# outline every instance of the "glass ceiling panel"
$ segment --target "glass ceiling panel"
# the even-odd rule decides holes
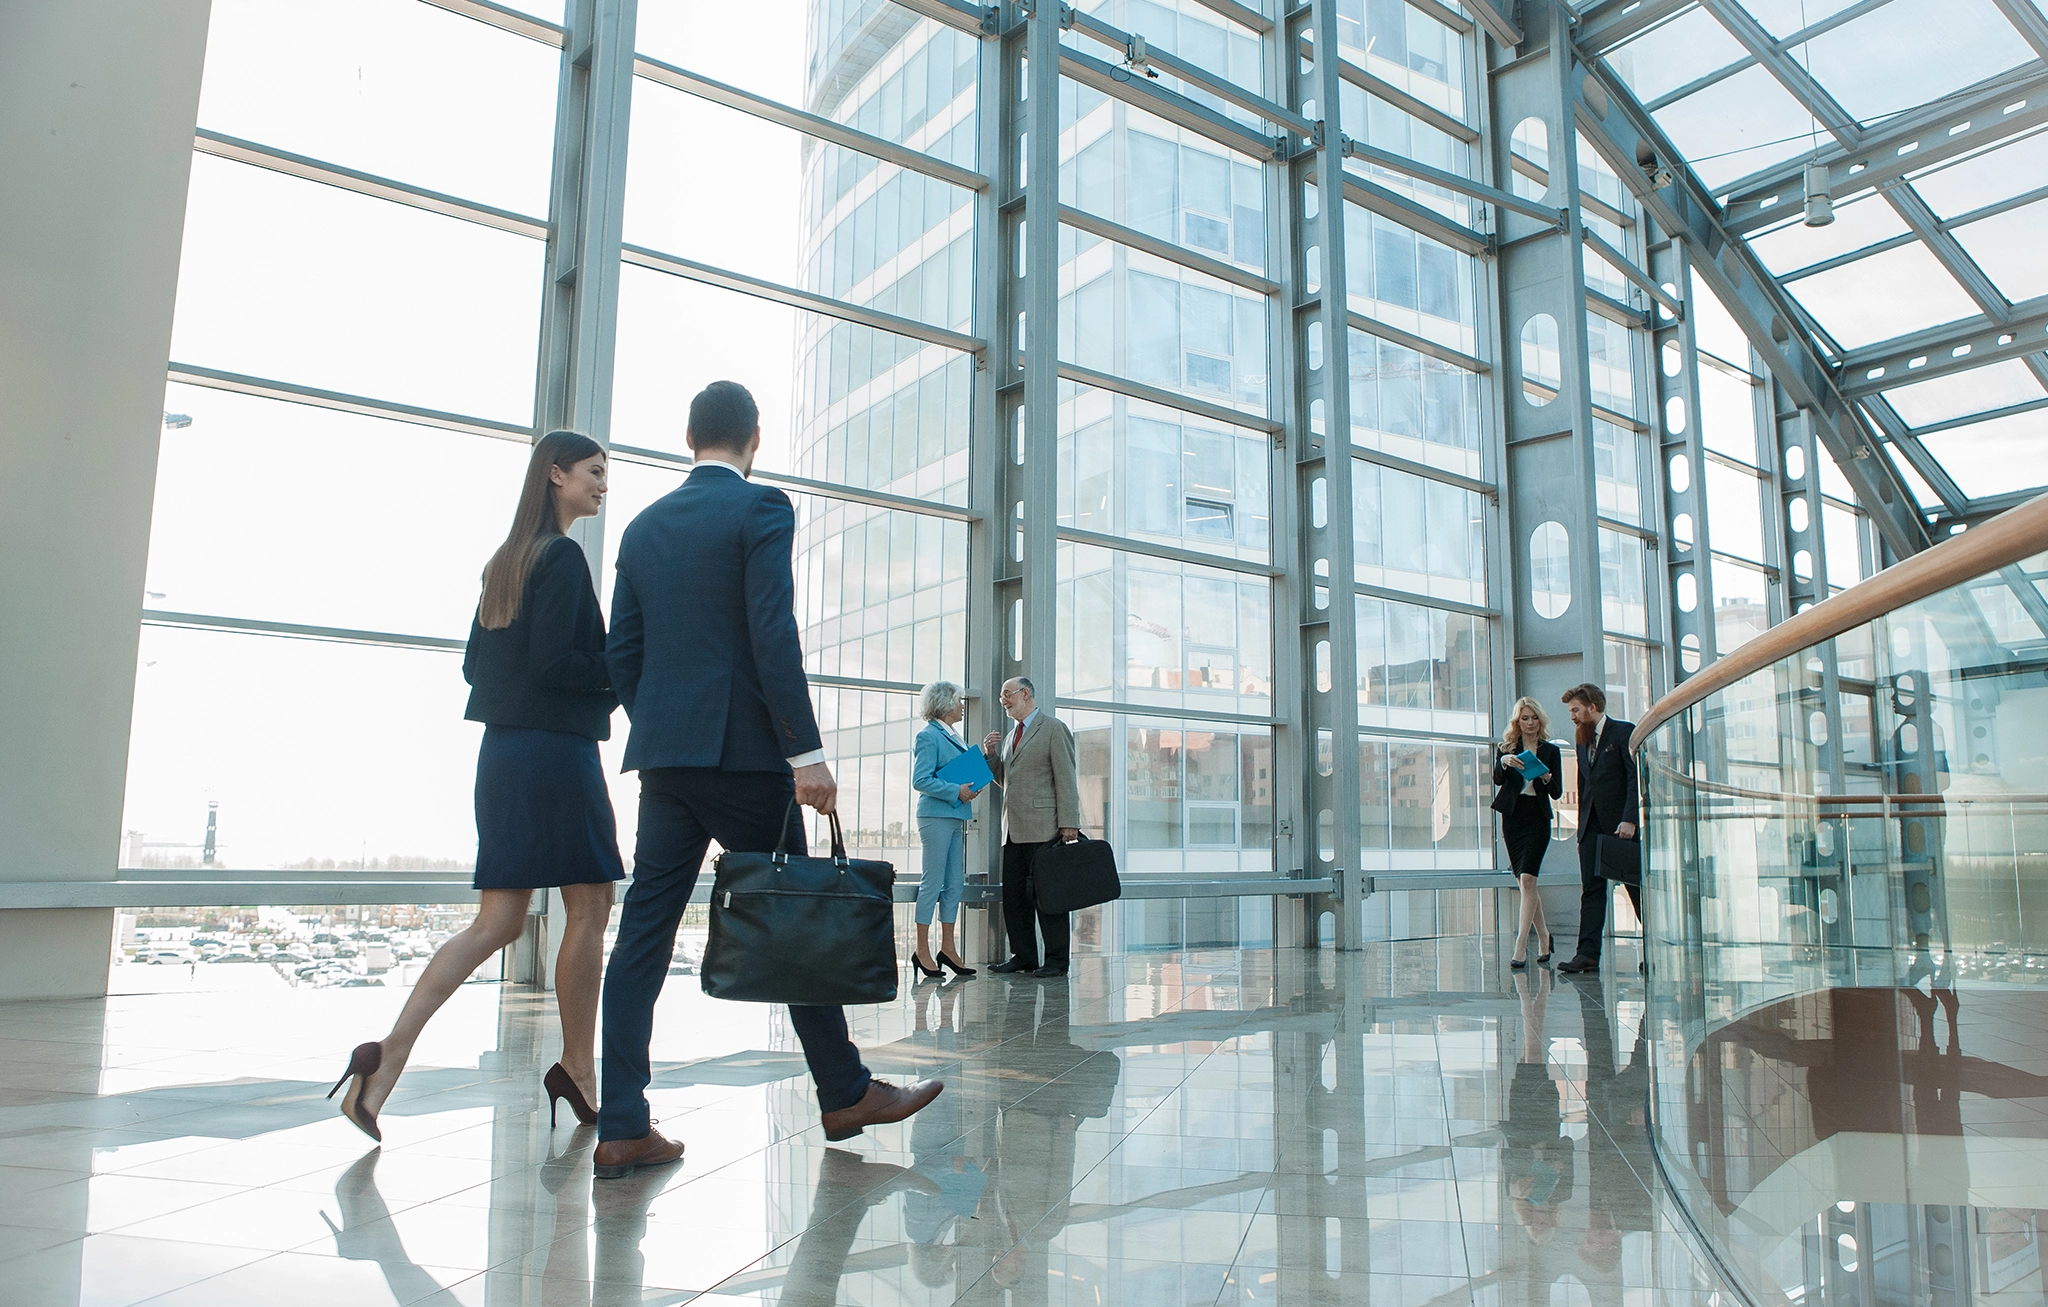
[[[2044,241],[2044,223],[2048,223],[2048,200],[2043,200],[1953,229],[1955,238],[2009,301],[2018,302],[2048,294],[2048,241]]]
[[[1790,51],[1850,114],[1865,124],[1924,104],[2032,59],[2032,52],[1991,0],[1895,0]]]
[[[1733,63],[1747,55],[1743,46],[1705,9],[1695,9],[1632,40],[1607,56],[1608,62],[1639,99],[1646,104],[1709,73]]]
[[[1821,228],[1808,228],[1798,221],[1752,238],[1749,243],[1770,270],[1781,276],[1907,233],[1910,229],[1883,197],[1873,194],[1835,207],[1835,223]]]
[[[1742,0],[1742,7],[1774,36],[1782,40],[1851,6],[1861,0]]]
[[[1753,66],[1658,111],[1654,116],[1710,189],[1801,154],[1810,149],[1810,115],[1762,66]]]
[[[1993,150],[1915,177],[1914,188],[1942,219],[1952,219],[2048,182],[2048,129]]]
[[[1787,287],[1842,348],[1853,349],[1944,323],[1976,316],[1979,310],[1926,246],[1915,243],[1791,282]]]
[[[2013,360],[1885,391],[1885,397],[1909,426],[1917,427],[2044,398],[2044,391],[2023,361]]]
[[[2037,410],[1921,437],[1923,444],[1938,459],[1966,496],[1983,497],[2048,484],[2048,410]]]

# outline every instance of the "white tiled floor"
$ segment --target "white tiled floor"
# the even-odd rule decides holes
[[[555,1057],[551,1000],[514,986],[470,985],[440,1014],[382,1119],[387,1143],[375,1150],[323,1098],[354,1042],[380,1034],[402,993],[376,990],[165,994],[0,1008],[0,1302],[46,1307],[125,1304],[292,1307],[426,1303],[1139,1304],[1713,1304],[1720,1282],[1694,1254],[1657,1182],[1640,1122],[1612,1105],[1643,1102],[1637,978],[1509,977],[1479,940],[1385,944],[1360,953],[1232,951],[1079,960],[1066,982],[980,978],[907,990],[895,1005],[856,1012],[855,1036],[878,1075],[944,1077],[947,1092],[919,1119],[827,1147],[786,1024],[776,1011],[710,1002],[685,977],[670,982],[656,1039],[655,1114],[689,1149],[684,1165],[615,1183],[591,1179],[592,1130],[549,1126],[538,1075]]]

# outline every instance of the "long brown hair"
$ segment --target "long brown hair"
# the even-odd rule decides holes
[[[604,450],[596,441],[574,431],[552,431],[535,443],[509,533],[484,568],[478,615],[481,626],[494,630],[506,628],[519,617],[525,584],[542,552],[562,535],[550,471],[556,466],[566,471]]]

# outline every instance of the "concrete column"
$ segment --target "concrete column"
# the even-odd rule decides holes
[[[0,904],[11,881],[111,880],[117,864],[144,579],[184,215],[209,13],[208,0],[68,0],[0,7],[0,275],[0,445],[18,475],[0,524],[0,662],[0,832]],[[112,933],[111,909],[0,909],[0,999],[104,995]]]

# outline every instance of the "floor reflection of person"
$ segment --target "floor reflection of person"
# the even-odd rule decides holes
[[[1547,1067],[1547,1040],[1544,1032],[1546,1003],[1552,981],[1547,970],[1514,976],[1523,1018],[1521,1046],[1509,1088],[1508,1116],[1502,1128],[1507,1140],[1502,1150],[1502,1166],[1510,1207],[1532,1243],[1543,1244],[1556,1233],[1563,1204],[1571,1197],[1574,1188],[1575,1158],[1573,1142],[1564,1135],[1560,1095]]]
[[[974,1232],[976,1214],[988,1186],[989,1163],[973,1140],[965,1135],[966,1125],[959,1096],[943,1095],[912,1120],[911,1143],[914,1170],[932,1184],[933,1190],[913,1189],[905,1197],[905,1231],[911,1243],[909,1257],[912,1270],[921,1284],[936,1286],[953,1281],[961,1266],[961,1249]],[[953,1061],[961,1058],[962,1034],[954,1029],[955,1014],[964,987],[948,985],[928,988],[913,994],[914,1026],[910,1042],[926,1061]],[[988,1263],[982,1262],[973,1269],[977,1279]]]
[[[936,1286],[948,1283],[957,1271],[961,1225],[975,1219],[989,1180],[986,1159],[976,1156],[963,1132],[959,1097],[943,1097],[912,1120],[911,1139],[913,1169],[933,1187],[908,1193],[905,1203],[905,1231],[911,1241],[910,1259],[913,1272],[921,1284]]]
[[[1050,1245],[1066,1227],[1074,1182],[1078,1123],[1108,1113],[1121,1075],[1121,1059],[1113,1052],[1090,1053],[1070,1041],[1065,1002],[1055,996],[1042,1019],[1035,1012],[1036,992],[1012,989],[1002,1016],[1005,1060],[1047,1080],[1004,1110],[999,1123],[993,1211],[985,1210],[982,1219],[995,1221],[997,1241],[1007,1246],[990,1272],[996,1287],[1010,1291],[1012,1307],[1046,1303],[1049,1297]]]
[[[440,1293],[444,1287],[426,1270],[412,1261],[390,1217],[391,1213],[375,1182],[375,1170],[382,1154],[374,1149],[340,1174],[335,1183],[335,1196],[342,1220],[339,1227],[322,1213],[330,1228],[338,1258],[376,1262],[392,1292],[394,1302],[412,1303]]]
[[[933,1196],[939,1187],[915,1169],[867,1159],[843,1149],[827,1148],[822,1156],[809,1224],[798,1241],[776,1302],[782,1307],[832,1307],[842,1301],[840,1286],[848,1256],[868,1212],[902,1190]]]
[[[1587,1058],[1586,1095],[1591,1120],[1588,1133],[1589,1220],[1581,1252],[1588,1264],[1603,1272],[1612,1271],[1619,1262],[1623,1235],[1651,1230],[1651,1198],[1644,1181],[1622,1150],[1623,1143],[1639,1146],[1639,1158],[1647,1160],[1648,1053],[1645,1021],[1639,1023],[1626,1067],[1616,1068],[1614,1034],[1603,998],[1595,988],[1578,989]]]

